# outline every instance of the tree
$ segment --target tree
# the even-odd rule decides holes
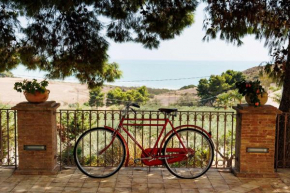
[[[204,22],[204,26],[206,33],[204,40],[214,39],[218,37],[224,40],[238,45],[239,47],[244,42],[240,39],[249,34],[253,34],[259,40],[265,39],[265,46],[269,47],[269,52],[272,53],[273,59],[269,62],[273,65],[269,65],[266,69],[267,74],[272,72],[272,77],[276,76],[276,80],[280,79],[283,85],[283,90],[282,97],[279,109],[285,112],[290,112],[290,34],[290,2],[287,0],[245,0],[241,1],[231,0],[204,0],[207,4],[205,9],[207,13],[207,17]]]
[[[29,69],[34,69],[38,68],[48,72],[47,78],[64,78],[68,76],[74,75],[83,83],[87,83],[90,88],[101,85],[105,81],[112,81],[119,77],[120,72],[115,64],[109,64],[107,51],[109,45],[106,38],[112,39],[116,42],[132,42],[141,43],[145,47],[150,49],[157,48],[161,40],[171,39],[180,34],[184,28],[193,23],[193,12],[197,5],[197,0],[179,0],[167,1],[163,0],[159,1],[153,0],[100,0],[96,1],[90,0],[65,0],[49,1],[41,0],[37,1],[9,0],[0,0],[0,72],[15,68],[20,62]],[[28,21],[27,26],[21,26],[18,19],[20,15],[26,17]],[[105,18],[106,22],[102,22],[101,18]],[[20,31],[22,35],[17,35]]]
[[[231,90],[227,92],[222,93],[218,95],[215,102],[216,102],[215,106],[219,107],[221,106],[225,108],[223,109],[227,109],[228,106],[230,106],[230,107],[237,103],[236,100],[238,100],[238,103],[241,104],[241,101],[243,97],[238,91],[238,89],[234,89],[236,90]]]
[[[132,89],[127,91],[123,91],[121,88],[117,87],[115,89],[111,90],[107,93],[107,106],[113,105],[117,105],[124,104],[124,102],[135,102],[143,104],[149,100],[149,95],[146,87],[144,86],[141,87],[136,89]]]
[[[196,86],[192,84],[190,85],[184,86],[179,89],[179,90],[183,90],[193,88],[197,87]]]
[[[197,87],[198,95],[201,99],[202,104],[210,103],[211,105],[212,106],[218,95],[235,88],[235,82],[243,80],[245,78],[243,74],[240,72],[235,71],[231,70],[226,70],[228,71],[224,72],[220,75],[211,75],[209,79],[210,80],[204,79],[200,79],[199,83]]]
[[[104,97],[104,93],[100,92],[102,91],[100,87],[99,87],[92,89],[89,93],[90,98],[89,99],[89,105],[92,107],[97,106],[95,107],[100,107],[104,106],[104,101],[103,103]]]

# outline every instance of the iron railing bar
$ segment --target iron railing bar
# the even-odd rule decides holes
[[[0,166],[2,166],[3,162],[2,160],[3,158],[4,153],[2,152],[4,151],[3,148],[3,141],[2,136],[3,138],[2,133],[2,111],[0,108]]]
[[[10,138],[9,140],[10,134],[9,136],[10,132],[9,134],[10,130],[9,125],[9,119],[10,119],[8,110],[6,110],[7,122],[6,121],[7,127],[7,138],[8,144],[7,142],[8,149],[7,147],[8,153],[8,165],[10,165]]]
[[[59,131],[60,145],[60,156],[59,154],[60,158],[60,170],[62,170],[62,111],[58,112],[60,113],[60,122],[59,126],[60,124],[59,128],[60,127]]]
[[[226,130],[227,116],[226,112],[225,114],[224,117],[225,115],[224,120],[224,147],[223,145],[224,149],[223,147],[224,151],[224,157],[226,154],[226,133],[227,135]],[[225,166],[225,161],[223,158],[223,166]]]
[[[217,136],[216,137],[217,145],[216,149],[219,150],[219,141],[218,143],[219,135],[219,115],[220,117],[219,112],[217,112]],[[218,155],[216,152],[216,169],[218,166]]]
[[[286,165],[286,137],[287,123],[287,116],[285,113],[284,118],[284,134],[283,138],[284,136],[284,141],[283,146],[284,144],[283,151],[283,166],[285,169]]]
[[[230,154],[232,158],[233,154],[233,136],[234,122],[234,113],[232,113],[231,117],[232,115],[232,126],[231,139],[231,154]],[[232,163],[231,164],[232,166]]]
[[[277,173],[278,163],[279,157],[277,156],[279,156],[278,152],[279,146],[279,141],[280,135],[279,137],[280,129],[280,121],[281,115],[277,115],[277,122],[276,120],[277,125],[276,126],[277,130],[276,133],[277,131],[276,142],[276,150],[275,154],[276,156],[275,167],[276,165],[275,170]]]
[[[15,152],[15,169],[17,169],[17,129],[16,114],[16,110],[13,110],[14,118],[14,133],[15,137],[14,135],[15,143],[14,142],[15,146],[15,148],[14,146]]]

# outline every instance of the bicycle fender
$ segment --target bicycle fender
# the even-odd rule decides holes
[[[117,134],[121,139],[125,145],[126,150],[127,154],[126,157],[127,155],[125,162],[125,167],[129,167],[128,166],[130,155],[128,145],[124,138],[123,137],[118,131]],[[107,126],[104,126],[104,128],[108,129],[114,132],[116,130],[112,128]]]

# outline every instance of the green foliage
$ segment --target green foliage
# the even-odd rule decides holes
[[[237,89],[234,90],[231,90],[218,95],[214,105],[215,106],[219,108],[222,107],[225,109],[229,108],[227,107],[231,107],[235,104],[237,99],[240,104],[243,97],[243,95],[239,93]]]
[[[239,93],[243,95],[243,96],[248,95],[250,96],[251,103],[254,103],[255,106],[260,106],[260,98],[259,100],[258,95],[262,95],[265,91],[263,87],[260,85],[260,81],[259,80],[253,81],[247,81],[244,80],[237,82],[236,85],[237,88]]]
[[[14,75],[9,71],[3,71],[5,72],[0,72],[0,78],[3,77],[14,77]]]
[[[240,72],[235,71],[231,70],[226,70],[228,71],[224,72],[220,75],[211,75],[209,79],[210,80],[204,79],[200,79],[199,83],[197,87],[198,95],[201,99],[201,103],[204,104],[208,103],[212,106],[217,96],[218,95],[228,90],[236,88],[235,87],[235,82],[240,81],[244,79],[244,75]]]
[[[271,86],[270,88],[269,86],[269,90],[271,90],[273,92],[277,91],[281,89],[281,87],[275,87]]]
[[[284,84],[283,83],[285,76],[285,67],[286,63],[285,62],[282,64],[271,64],[269,63],[265,66],[263,71],[260,71],[260,76],[263,76],[265,74],[274,82],[280,87]]]
[[[278,93],[274,94],[273,98],[272,96],[273,101],[279,104],[281,103],[281,99],[282,97],[281,93]]]
[[[47,85],[48,87],[48,81],[44,80],[40,82],[37,82],[36,78],[31,81],[29,81],[25,79],[23,82],[16,82],[14,85],[14,90],[18,91],[16,92],[21,92],[23,91],[29,93],[35,94],[36,90],[37,91],[41,93],[44,93],[46,90]]]
[[[186,85],[188,86],[184,86],[179,89],[179,90],[183,90],[191,88],[195,88],[197,86],[193,85]]]
[[[89,103],[88,101],[89,106],[94,107],[94,106],[99,107],[105,106],[104,105],[104,93],[100,92],[102,91],[101,88],[102,87],[98,87],[94,89],[92,89],[89,93]]]
[[[242,45],[242,38],[249,34],[255,35],[255,38],[259,40],[265,39],[265,44],[269,49],[269,53],[271,53],[272,59],[266,67],[264,72],[272,78],[273,78],[278,85],[284,84],[283,95],[279,109],[285,112],[290,112],[290,59],[289,61],[290,53],[290,32],[290,22],[289,15],[290,5],[289,1],[283,0],[269,0],[265,1],[259,0],[260,1],[245,0],[241,1],[231,0],[226,1],[222,0],[204,0],[207,4],[205,9],[207,13],[207,17],[204,21],[204,29],[206,30],[206,34],[204,40],[214,39],[218,37],[223,40],[239,45]]]
[[[145,47],[150,49],[158,47],[161,40],[165,40],[172,39],[181,34],[182,30],[194,22],[193,14],[197,5],[197,0],[181,1],[160,1],[144,0],[146,1],[132,0],[128,1],[118,0],[111,1],[105,0],[91,1],[93,0],[73,1],[34,1],[10,0],[12,1],[0,0],[0,72],[15,68],[20,62],[29,69],[34,69],[38,68],[47,72],[48,78],[55,78],[62,79],[69,76],[74,75],[83,83],[87,83],[90,89],[102,85],[104,81],[111,82],[118,78],[119,71],[114,64],[108,64],[108,56],[107,52],[109,46],[108,39],[112,39],[116,42],[133,42],[140,43]],[[29,20],[28,25],[19,25],[18,16],[23,16]],[[105,26],[99,18],[106,18],[106,24]]]
[[[142,104],[146,103],[149,99],[149,95],[146,87],[144,86],[141,87],[136,89],[133,89],[126,91],[121,90],[121,88],[117,87],[115,89],[111,90],[107,93],[107,106],[114,105],[118,105],[122,104],[126,101],[136,102]]]

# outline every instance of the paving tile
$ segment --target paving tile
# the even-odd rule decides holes
[[[164,183],[165,190],[166,189],[181,189],[181,187],[179,183],[171,183],[173,184],[169,183]]]
[[[131,187],[129,188],[120,188],[116,187],[114,191],[114,193],[131,193],[132,192],[132,188]]]
[[[165,189],[155,188],[149,188],[149,193],[165,193]]]
[[[198,189],[182,189],[182,193],[199,193]]]
[[[253,189],[247,192],[248,193],[263,193],[263,191],[261,189],[257,188],[255,189]]]
[[[182,190],[181,189],[177,189],[171,188],[173,189],[165,189],[165,193],[182,193]]]
[[[111,182],[102,182],[104,183],[101,182],[99,186],[101,188],[114,188],[115,187],[115,183]]]
[[[143,179],[145,178],[133,178],[132,181],[132,183],[148,183],[148,179],[147,178]]]
[[[65,187],[63,191],[64,192],[80,192],[81,190],[81,188],[75,187]]]
[[[148,188],[164,188],[164,184],[160,183],[156,183],[158,184],[148,184]]]
[[[133,185],[132,190],[132,192],[135,193],[148,193],[149,192],[149,188],[145,187],[134,187]]]
[[[204,175],[196,179],[180,179],[170,174],[166,169],[154,168],[149,172],[148,168],[123,168],[115,175],[111,177],[102,179],[89,178],[76,169],[71,168],[60,172],[56,175],[49,176],[47,175],[38,175],[34,176],[24,175],[12,175],[13,169],[5,170],[0,167],[0,192],[35,192],[33,193],[42,192],[93,192],[97,193],[124,192],[149,193],[153,192],[160,193],[168,193],[172,192],[177,193],[193,193],[212,192],[231,193],[235,192],[240,193],[244,192],[253,193],[284,192],[290,192],[290,170],[280,170],[279,174],[280,178],[238,178],[233,175],[222,170],[211,169]]]
[[[108,188],[98,188],[97,192],[100,193],[113,193],[114,192],[114,188],[106,187]]]
[[[100,183],[101,182],[85,182],[82,187],[83,188],[98,188]]]
[[[197,187],[195,183],[180,183],[181,189],[197,189]]]
[[[56,187],[48,186],[47,188],[46,186],[46,191],[44,192],[59,192],[63,191],[65,187]]]
[[[196,183],[197,188],[200,189],[212,189],[213,188],[211,184],[210,183],[204,184],[206,183],[198,184],[200,183]]]
[[[131,188],[132,187],[132,183],[123,183],[117,182],[115,186],[117,188]]]
[[[84,182],[73,182],[75,183],[68,182],[66,185],[66,187],[74,187],[81,188],[83,186]]]
[[[244,193],[250,191],[250,189],[242,187],[236,187],[230,190],[237,192],[242,193]]]
[[[139,189],[137,188],[142,189],[143,187],[143,189],[147,188],[146,189],[148,188],[148,184],[146,183],[134,183],[133,181],[132,185],[132,189],[133,188]]]
[[[148,184],[152,184],[150,183],[154,184],[158,183],[157,184],[163,183],[163,179],[148,179]]]
[[[203,189],[198,189],[199,193],[209,193],[216,192],[214,189],[210,188],[201,188]]]
[[[81,188],[81,191],[79,192],[87,192],[89,193],[93,192],[97,192],[98,188],[99,187],[85,187]]]

